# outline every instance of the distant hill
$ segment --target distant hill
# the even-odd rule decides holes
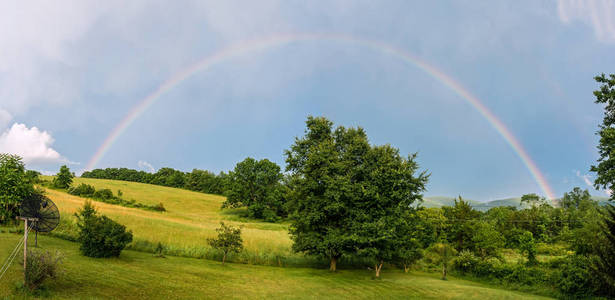
[[[477,210],[482,211],[486,211],[494,207],[511,206],[520,209],[527,207],[524,203],[523,206],[520,201],[521,199],[519,196],[510,198],[494,200],[483,202],[473,200],[465,199],[464,200],[469,202],[472,207]],[[453,206],[455,198],[454,197],[436,196],[431,197],[424,197],[424,201],[422,206],[428,208],[432,207]],[[597,196],[592,196],[592,198],[600,203],[600,205],[607,205],[609,197]],[[559,206],[560,199],[553,200],[553,205]]]

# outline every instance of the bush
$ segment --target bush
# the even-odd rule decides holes
[[[38,288],[49,278],[56,278],[59,270],[59,265],[61,262],[63,257],[60,252],[56,252],[52,253],[48,251],[44,251],[28,250],[27,256],[26,273],[26,279],[25,286],[32,291]]]
[[[96,191],[94,187],[90,185],[82,183],[78,186],[69,188],[68,193],[72,195],[88,197],[92,197],[95,193]]]
[[[104,200],[109,200],[114,198],[113,192],[109,189],[100,189],[102,190],[98,190],[93,194],[93,198]]]
[[[564,263],[561,266],[557,276],[557,288],[563,293],[569,296],[576,297],[581,297],[590,295],[595,292],[594,283],[591,279],[595,276],[591,271],[591,261],[586,257],[578,255],[574,255],[566,258]]]
[[[114,257],[118,257],[123,249],[131,242],[133,237],[130,231],[126,232],[125,226],[114,221],[105,216],[98,216],[96,211],[88,200],[76,216],[78,219],[78,226],[80,230],[78,239],[81,244],[80,249],[81,253],[86,256],[99,258]]]
[[[159,211],[163,212],[167,210],[166,209],[161,201],[160,203],[156,205],[151,208],[152,210]]]
[[[476,267],[480,261],[474,254],[474,253],[468,250],[464,250],[459,253],[458,257],[455,258],[453,262],[453,268],[463,274],[470,273],[474,274]]]
[[[541,254],[553,256],[557,256],[564,255],[567,253],[567,249],[564,245],[552,244],[542,243],[542,242],[536,244],[536,252],[537,254]]]
[[[154,251],[154,256],[160,258],[165,258],[164,251],[165,253],[165,248],[163,244],[160,242],[158,242],[158,243],[155,250]]]
[[[542,283],[548,281],[548,274],[543,270],[537,267],[527,266],[523,264],[517,264],[512,268],[512,272],[508,275],[503,278],[509,282],[513,282],[518,284],[531,286]]]

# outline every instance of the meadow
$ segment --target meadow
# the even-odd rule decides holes
[[[120,206],[94,201],[95,206],[99,212],[124,225],[134,233],[134,241],[130,249],[153,252],[158,242],[164,245],[167,253],[172,255],[201,258],[217,258],[218,253],[210,249],[206,244],[206,239],[213,236],[221,221],[242,227],[245,251],[230,258],[231,261],[246,263],[278,265],[287,264],[313,264],[315,260],[291,253],[291,241],[287,232],[288,225],[283,223],[270,223],[246,219],[240,216],[241,210],[222,210],[221,206],[225,197],[166,187],[132,182],[96,179],[76,178],[73,185],[84,183],[89,184],[98,189],[109,189],[116,193],[120,189],[123,194],[122,198],[149,205],[164,204],[167,212],[158,212]],[[76,235],[74,214],[83,204],[86,199],[70,195],[62,191],[47,189],[47,196],[59,206],[63,220],[61,226],[53,233],[71,236]]]
[[[148,299],[263,299],[267,298],[310,299],[330,298],[369,299],[381,298],[396,299],[547,299],[541,297],[520,292],[503,290],[496,287],[451,277],[446,281],[440,280],[438,273],[406,272],[397,270],[388,271],[380,280],[372,280],[373,271],[365,270],[343,270],[333,273],[323,269],[305,268],[286,268],[240,264],[223,264],[211,260],[176,257],[157,258],[148,253],[126,250],[119,258],[107,259],[98,259],[81,256],[78,250],[78,244],[48,236],[39,236],[39,248],[47,250],[60,250],[64,256],[61,275],[55,280],[50,280],[37,296],[53,299],[90,299],[113,298]],[[22,298],[14,293],[16,283],[22,279],[21,265],[15,263],[0,283],[0,296],[7,299]],[[4,259],[22,235],[10,233],[0,233],[0,259]]]

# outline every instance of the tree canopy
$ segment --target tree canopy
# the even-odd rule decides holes
[[[327,257],[330,261],[330,270],[335,271],[337,262],[344,254],[357,255],[374,260],[377,276],[384,261],[388,262],[399,256],[398,247],[409,230],[405,219],[412,210],[411,204],[420,200],[428,178],[426,173],[414,174],[418,169],[414,155],[405,158],[400,155],[398,150],[388,145],[382,146],[371,146],[363,128],[345,128],[340,126],[333,130],[333,123],[325,118],[309,116],[306,122],[306,131],[304,136],[296,139],[294,144],[286,152],[287,171],[291,173],[289,185],[292,191],[291,196],[293,205],[292,222],[290,232],[294,242],[293,249],[298,252]]]
[[[280,217],[285,216],[283,190],[282,181],[283,177],[280,167],[276,164],[266,159],[258,161],[249,157],[238,163],[233,171],[229,172],[227,189],[226,193],[227,199],[223,204],[223,207],[247,207],[250,217],[274,221]]]
[[[19,214],[18,209],[22,200],[31,194],[35,192],[32,182],[26,175],[25,165],[24,164],[19,156],[7,154],[0,154],[0,224],[3,224],[13,220]]]

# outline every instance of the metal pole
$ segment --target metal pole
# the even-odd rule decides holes
[[[27,261],[27,252],[28,232],[28,220],[26,217],[24,220],[24,244],[24,285],[28,284],[27,283],[27,275],[26,271]]]

